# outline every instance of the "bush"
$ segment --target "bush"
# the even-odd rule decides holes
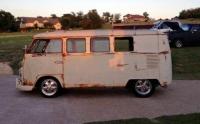
[[[179,15],[180,20],[181,19],[194,18],[199,18],[200,20],[200,8],[196,8],[194,9],[182,10]]]

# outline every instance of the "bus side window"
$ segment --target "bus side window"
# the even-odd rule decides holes
[[[91,41],[91,45],[90,43],[91,49],[91,51],[94,52],[109,52],[110,50],[110,43],[109,38],[105,37],[100,37],[98,38],[92,38]]]
[[[83,38],[71,38],[69,39],[68,39],[66,43],[67,47],[67,53],[85,53],[86,51],[86,40]]]
[[[133,51],[134,50],[133,41],[133,37],[116,37],[115,40],[114,45],[115,43],[114,48],[115,52],[124,52]]]
[[[49,42],[47,47],[46,50],[47,53],[61,53],[62,51],[62,41],[59,39],[51,39],[50,42]]]

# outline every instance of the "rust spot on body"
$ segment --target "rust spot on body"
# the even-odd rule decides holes
[[[117,67],[122,67],[127,65],[129,64],[117,64]]]
[[[79,87],[88,87],[88,84],[79,84]]]
[[[158,53],[160,54],[168,54],[170,52],[168,51],[164,51],[162,52]]]
[[[24,80],[23,84],[25,85],[32,86],[34,84],[30,81],[25,79]]]
[[[92,88],[105,87],[104,85],[98,84],[90,84],[87,83],[83,84],[78,84],[78,88],[79,87],[85,88],[83,87],[88,88]]]

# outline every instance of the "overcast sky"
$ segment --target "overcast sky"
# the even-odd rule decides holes
[[[150,17],[158,19],[159,18],[171,18],[178,15],[181,10],[186,9],[200,7],[200,0],[0,0],[0,9],[10,12],[16,16],[49,16],[54,13],[55,14],[59,16],[63,15],[65,13],[69,13],[73,11],[75,12],[82,11],[85,13],[92,9],[97,9],[98,13],[102,15],[102,12],[108,11],[112,13],[121,13],[121,15],[128,14],[126,13],[135,14],[141,14],[146,11],[150,14]]]

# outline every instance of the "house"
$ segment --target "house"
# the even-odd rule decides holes
[[[62,26],[58,18],[51,18],[48,20],[51,25],[52,25],[54,29],[59,30],[63,27]]]
[[[153,27],[153,23],[149,22],[150,23],[145,23],[145,22],[141,24],[133,23],[135,24],[131,23],[133,24],[129,23],[123,24],[125,23],[117,24],[113,24],[112,27],[114,29],[133,29],[131,30],[140,29],[149,29]]]
[[[30,17],[21,17],[19,18],[20,22],[20,29],[21,31],[25,31],[36,28],[37,29],[41,29],[45,28],[59,30],[63,27],[62,26],[58,18],[54,18],[42,17],[36,17],[38,18]]]
[[[44,26],[43,22],[42,24],[41,21],[37,20],[37,18],[29,17],[28,17],[20,17],[20,28],[21,30],[35,28],[43,28]]]
[[[124,23],[128,23],[141,22],[145,22],[147,20],[144,16],[140,15],[134,15],[128,14],[124,16],[123,15],[123,19]]]

